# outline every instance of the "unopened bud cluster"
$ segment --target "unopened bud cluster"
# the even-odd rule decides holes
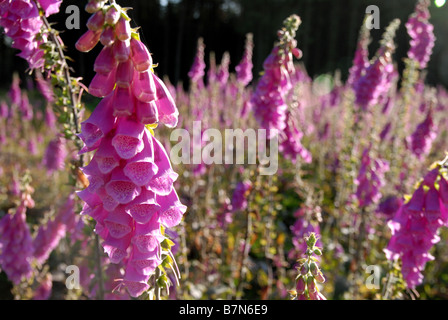
[[[294,300],[327,300],[319,291],[317,283],[325,283],[325,278],[318,265],[318,260],[315,256],[321,256],[322,252],[320,248],[316,247],[317,238],[315,233],[311,233],[308,237],[304,237],[307,245],[307,249],[305,253],[306,257],[299,260],[299,265],[297,268],[299,274],[296,279],[296,290]]]

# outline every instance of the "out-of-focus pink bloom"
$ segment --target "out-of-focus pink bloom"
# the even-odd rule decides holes
[[[247,180],[241,182],[240,183],[239,181],[233,193],[231,204],[232,209],[233,211],[244,210],[247,208],[247,198],[252,187],[252,185],[251,181]]]
[[[62,0],[37,0],[41,6],[44,11],[46,17],[48,17],[53,14],[55,14],[59,12],[60,6],[62,2]]]
[[[45,151],[43,160],[43,164],[47,169],[48,174],[51,174],[56,171],[63,170],[65,166],[65,159],[67,155],[66,145],[65,144],[66,142],[64,138],[60,137],[56,137],[56,138],[50,141]]]
[[[205,74],[205,70],[204,72],[206,66],[204,60],[204,51],[205,47],[204,43],[203,38],[199,38],[197,42],[197,50],[195,58],[190,70],[188,73],[188,75],[193,83],[196,83],[199,88],[203,88],[203,78]]]
[[[31,261],[33,253],[32,237],[31,236],[30,230],[26,222],[26,207],[23,201],[19,206],[14,214],[6,214],[0,221],[0,248],[2,249],[0,253],[0,266],[12,282],[17,285],[21,282],[22,278],[27,278],[32,275]]]
[[[294,123],[290,112],[287,117],[288,117],[284,131],[281,134],[281,141],[279,147],[279,151],[286,157],[284,158],[290,159],[295,164],[298,156],[306,163],[311,163],[312,159],[311,153],[301,144],[301,140],[303,136],[303,134],[297,127]]]
[[[354,57],[353,64],[349,71],[349,76],[347,82],[352,87],[361,77],[369,65],[369,56],[368,45],[370,41],[369,36],[369,29],[363,27],[361,31]]]
[[[222,55],[221,63],[218,69],[217,76],[217,80],[220,84],[223,89],[226,85],[229,77],[229,72],[230,56],[228,52],[224,52],[223,57]]]
[[[39,11],[35,1],[25,0],[5,0],[1,2],[0,13],[0,25],[4,28],[6,35],[12,39],[12,47],[21,51],[18,56],[28,61],[30,69],[35,69],[42,68],[44,64],[44,52],[39,46],[47,40],[47,35],[40,32],[43,22],[39,15]],[[50,15],[58,12],[61,1],[51,0],[37,0],[44,12],[47,17]]]
[[[237,81],[241,83],[243,86],[247,86],[251,82],[253,78],[252,70],[253,66],[252,60],[253,50],[253,35],[250,33],[246,35],[245,51],[242,59],[239,64],[235,68],[237,76]]]
[[[430,109],[427,114],[426,118],[418,125],[416,129],[412,134],[409,139],[409,145],[412,152],[420,159],[429,153],[432,147],[432,143],[437,136],[437,128],[433,121],[433,113],[431,109]]]
[[[378,203],[382,196],[380,190],[385,184],[385,174],[389,169],[389,163],[379,158],[373,159],[369,156],[370,148],[366,148],[363,153],[361,159],[361,166],[357,177],[354,182],[357,188],[355,196],[358,201],[359,207],[366,207],[372,204]]]
[[[418,62],[421,69],[426,68],[431,56],[435,41],[434,30],[434,26],[429,22],[430,14],[428,8],[430,1],[428,0],[418,0],[415,11],[409,18],[406,24],[406,26],[408,33],[411,38],[410,44],[410,48],[408,52],[408,57]]]

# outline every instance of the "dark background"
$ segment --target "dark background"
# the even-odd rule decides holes
[[[404,25],[415,6],[416,1],[412,0],[208,0],[135,0],[131,1],[117,0],[121,6],[134,8],[128,12],[133,21],[132,27],[140,26],[142,39],[153,54],[154,62],[160,64],[156,70],[159,75],[168,75],[172,83],[181,82],[188,84],[188,72],[194,59],[197,38],[202,36],[206,45],[205,60],[208,66],[208,55],[211,50],[215,52],[218,65],[224,51],[229,51],[231,59],[231,72],[240,61],[244,48],[245,34],[251,31],[254,35],[254,71],[255,77],[261,69],[263,61],[269,53],[276,38],[276,32],[281,26],[283,19],[295,12],[303,19],[297,35],[298,46],[304,53],[302,60],[309,73],[313,77],[323,73],[332,73],[339,68],[344,80],[347,76],[348,70],[351,66],[359,31],[367,6],[373,4],[380,8],[380,30],[371,30],[373,40],[370,46],[370,58],[374,55],[378,42],[385,27],[395,18],[399,18],[402,22],[396,37],[397,47],[395,58],[401,71],[403,66],[402,61],[409,48],[409,39]],[[63,32],[61,36],[67,47],[68,54],[74,61],[71,65],[75,71],[73,75],[82,77],[87,85],[93,76],[93,62],[102,47],[99,45],[87,54],[75,51],[74,43],[86,30],[85,23],[90,15],[83,10],[87,1],[73,0],[64,0],[59,14],[50,17],[50,21],[55,23],[54,27]],[[432,85],[439,84],[448,85],[448,3],[439,9],[432,3],[430,9],[437,39],[432,58],[427,69],[427,82]],[[0,41],[0,86],[5,88],[9,86],[13,71],[25,71],[27,63],[15,55],[17,51],[6,46],[7,39],[2,35]],[[72,4],[79,5],[81,13],[81,30],[66,30],[65,19],[69,16],[65,12],[66,7]]]

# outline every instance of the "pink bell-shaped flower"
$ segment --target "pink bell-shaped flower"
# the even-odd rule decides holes
[[[134,72],[134,76],[132,88],[133,93],[135,97],[139,100],[143,102],[147,102],[148,103],[156,99],[157,89],[156,84],[154,80],[153,75],[151,71],[146,71],[142,72]]]
[[[142,139],[145,132],[144,125],[140,124],[128,119],[124,118],[120,118],[118,122],[117,127],[116,133],[112,140],[112,144],[119,156],[123,159],[130,159],[143,150],[144,144]]]

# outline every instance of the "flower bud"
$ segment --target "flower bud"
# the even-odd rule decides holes
[[[131,38],[131,29],[129,21],[122,17],[118,20],[118,21],[115,27],[115,33],[118,39],[123,41]]]
[[[122,117],[129,116],[133,113],[134,109],[134,103],[131,95],[131,91],[129,87],[125,88],[126,87],[116,87],[114,94],[113,101],[113,115],[116,117]]]
[[[112,48],[113,47],[104,47],[96,59],[94,65],[94,71],[98,73],[107,74],[111,72],[117,65]]]
[[[311,273],[315,276],[319,271],[319,269],[316,263],[315,262],[311,262],[310,267],[310,269]]]
[[[89,1],[85,7],[85,11],[92,14],[100,10],[104,3],[102,2],[93,1]]]
[[[104,23],[104,16],[103,11],[99,10],[88,19],[87,24],[88,29],[93,31],[97,31],[99,30],[103,27]]]
[[[140,123],[145,124],[153,124],[158,122],[158,111],[156,102],[154,100],[149,102],[144,102],[137,99],[136,100],[136,108],[137,118]]]
[[[116,82],[117,86],[122,87],[130,87],[133,77],[134,69],[132,61],[129,58],[127,61],[119,63],[117,69],[116,78]]]
[[[315,233],[311,233],[307,240],[306,241],[307,244],[309,248],[313,248],[315,245],[317,241],[317,239],[315,235]]]
[[[120,17],[120,13],[115,6],[111,6],[107,11],[105,15],[105,21],[108,25],[113,26],[119,21]]]
[[[134,79],[132,88],[134,96],[138,99],[143,102],[148,102],[152,101],[156,99],[156,87],[154,79],[150,70],[145,72],[134,72]]]
[[[317,288],[316,290],[316,285],[314,277],[310,276],[307,279],[307,283],[308,291],[309,293],[313,293],[316,292]]]
[[[116,69],[115,67],[112,71],[106,74],[98,73],[95,76],[92,80],[89,86],[89,93],[97,97],[104,97],[111,93],[115,85],[115,79]]]
[[[302,275],[306,275],[309,271],[309,264],[306,262],[301,266],[300,271]]]
[[[146,71],[152,66],[152,58],[148,50],[144,44],[140,41],[133,38],[132,37],[130,41],[131,55],[132,60],[134,63],[134,67],[137,71],[141,72]]]
[[[109,46],[113,44],[115,39],[115,35],[114,30],[112,27],[108,26],[102,31],[100,38],[100,41],[103,46]]]
[[[119,62],[124,62],[128,60],[130,55],[130,41],[128,40],[123,41],[119,40],[115,41],[115,42],[113,46],[114,54],[115,59]]]
[[[297,294],[300,295],[304,293],[306,288],[306,284],[305,279],[303,276],[299,276],[297,280],[296,286]]]
[[[95,47],[99,40],[101,34],[102,33],[89,30],[83,34],[78,40],[75,45],[76,49],[82,52],[88,52]]]
[[[315,276],[316,281],[320,283],[324,283],[325,282],[325,278],[320,270]]]
[[[315,248],[313,252],[315,252],[313,253],[319,256],[323,255],[322,254],[321,250],[319,248]]]

